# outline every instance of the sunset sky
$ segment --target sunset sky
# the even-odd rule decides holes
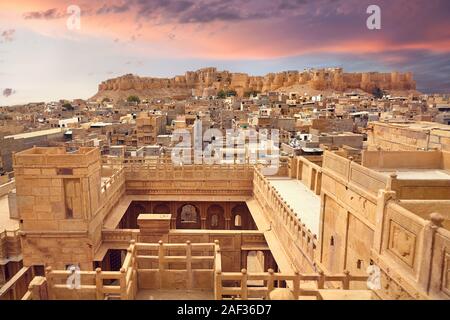
[[[100,81],[128,73],[144,76],[169,77],[200,68],[211,66],[235,72],[245,72],[255,75],[288,70],[302,70],[306,67],[342,67],[347,71],[413,71],[418,84],[418,89],[425,92],[450,92],[450,0],[440,0],[240,0],[101,0],[0,0],[0,105],[10,105],[35,101],[48,101],[65,98],[88,98],[95,94]],[[366,27],[367,7],[373,3],[381,7],[382,30],[370,30]],[[81,30],[70,30],[66,23],[69,16],[67,9],[71,4],[81,8]]]

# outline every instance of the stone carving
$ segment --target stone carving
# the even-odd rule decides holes
[[[416,237],[414,234],[405,229],[395,222],[391,221],[390,233],[389,250],[393,252],[397,256],[411,267],[413,267],[415,249]]]

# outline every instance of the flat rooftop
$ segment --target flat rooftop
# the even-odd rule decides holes
[[[317,235],[319,234],[320,214],[320,197],[315,194],[314,192],[309,189],[302,183],[300,181],[284,177],[267,177],[270,184],[279,192],[281,196],[297,215],[300,219],[312,233]]]
[[[438,169],[388,169],[382,169],[377,171],[387,176],[393,173],[397,173],[397,178],[401,180],[450,180],[450,172],[446,170]]]
[[[392,120],[384,122],[382,121],[377,121],[373,122],[373,124],[403,128],[418,131],[428,131],[433,130],[446,131],[450,132],[450,126],[438,123],[433,122],[419,121],[405,121]]]
[[[4,137],[5,139],[12,138],[16,140],[19,139],[23,139],[32,138],[49,135],[57,134],[63,132],[63,129],[61,128],[56,128],[52,129],[42,130],[30,132],[7,136]]]

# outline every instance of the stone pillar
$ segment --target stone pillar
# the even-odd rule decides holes
[[[302,178],[303,163],[300,158],[299,161],[297,163],[296,178],[297,180],[301,180]]]
[[[272,255],[270,251],[264,251],[264,270],[274,269],[273,263],[273,259]]]
[[[6,265],[0,265],[0,287],[4,284],[6,283],[6,279],[5,272]]]
[[[435,249],[435,235],[438,228],[442,227],[442,224],[445,219],[441,214],[437,213],[432,213],[430,216],[430,222],[425,226],[423,236],[423,244],[424,244],[422,257],[420,265],[419,274],[418,280],[420,288],[425,292],[429,291],[430,282],[432,269],[433,252]]]
[[[38,276],[33,278],[29,285],[29,290],[31,290],[32,294],[32,299],[35,300],[48,300],[48,290],[47,281],[45,277]]]
[[[315,174],[316,170],[312,169],[314,168],[309,167],[310,171],[309,169],[309,179],[308,183],[309,185],[309,189],[312,191],[314,191],[315,185]]]
[[[225,221],[225,228],[226,230],[230,230],[231,228],[231,218],[226,218]]]
[[[322,172],[317,171],[316,181],[316,185],[315,190],[316,195],[320,195],[321,193],[322,176]]]
[[[175,202],[170,202],[169,204],[171,216],[171,229],[175,229],[177,228],[176,223],[177,216],[178,212],[178,208]]]
[[[374,243],[373,248],[377,253],[381,253],[382,243],[383,242],[384,222],[386,207],[388,202],[396,197],[396,193],[390,190],[380,190],[378,194],[376,212],[376,218],[374,238]]]
[[[201,228],[202,230],[206,230],[207,228],[206,221],[207,219],[202,217],[201,220]]]
[[[201,203],[196,206],[198,207],[201,220],[201,229],[206,229],[206,222],[207,214],[206,209],[207,211],[207,205]]]
[[[241,253],[241,269],[247,269],[247,261],[248,251],[242,250]]]

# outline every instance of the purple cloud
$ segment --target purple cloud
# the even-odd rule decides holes
[[[16,93],[16,91],[10,88],[7,88],[3,90],[3,96],[7,98],[8,97]]]
[[[15,29],[7,29],[9,30],[4,30],[4,31],[0,33],[0,43],[3,42],[12,42],[14,39],[14,35],[16,31]]]
[[[126,12],[130,10],[131,6],[130,4],[125,2],[125,3],[118,5],[112,4],[114,5],[109,5],[105,4],[95,12],[99,15],[106,14],[111,14],[111,13],[115,14],[122,13]]]
[[[37,11],[27,12],[23,14],[24,19],[29,20],[48,20],[59,19],[67,16],[67,14],[58,10],[58,9],[54,8],[43,11]]]

